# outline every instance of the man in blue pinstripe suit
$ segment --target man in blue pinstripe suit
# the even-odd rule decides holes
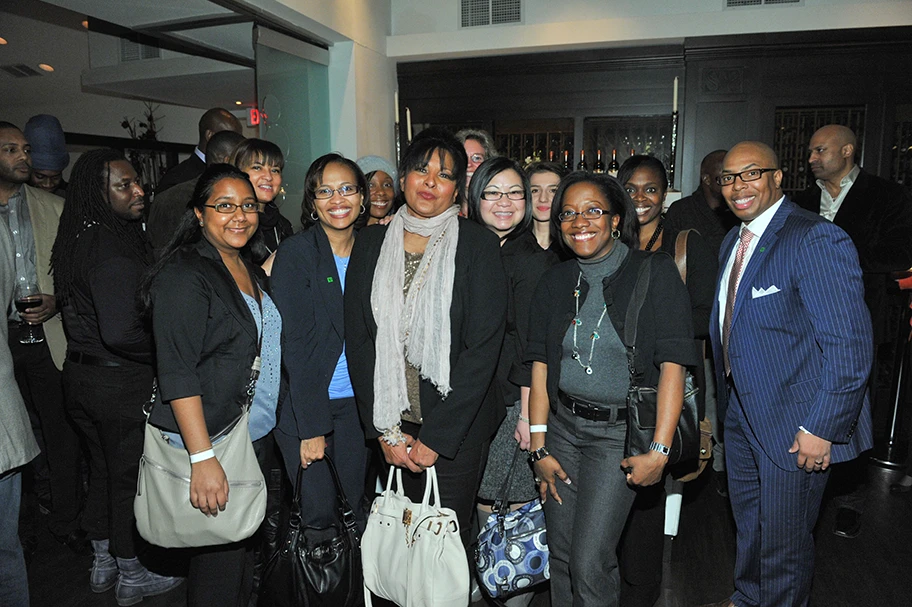
[[[725,411],[726,457],[730,497],[738,532],[734,595],[720,605],[779,607],[808,605],[813,573],[814,547],[812,534],[831,464],[849,460],[871,447],[871,420],[866,385],[872,362],[871,318],[865,305],[858,255],[848,235],[830,222],[797,207],[783,195],[778,160],[772,148],[757,142],[742,142],[727,153],[719,180],[725,199],[742,224],[729,232],[720,251],[720,282],[711,322],[714,357],[718,364],[719,408]]]

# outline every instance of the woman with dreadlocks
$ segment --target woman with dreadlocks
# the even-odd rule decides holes
[[[51,259],[57,297],[68,336],[68,349],[63,371],[68,410],[89,446],[90,462],[89,489],[82,522],[96,554],[90,575],[90,588],[98,594],[114,587],[118,605],[133,605],[145,597],[161,594],[177,586],[183,580],[151,573],[140,561],[134,539],[133,502],[143,445],[144,417],[143,406],[151,394],[154,376],[152,339],[141,320],[136,295],[139,281],[152,262],[152,253],[141,225],[145,197],[135,170],[121,153],[107,148],[84,153],[75,164]]]

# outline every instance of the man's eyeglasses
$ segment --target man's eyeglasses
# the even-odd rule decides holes
[[[234,203],[223,202],[212,205],[207,204],[202,206],[215,209],[218,213],[225,214],[234,214],[239,207],[244,214],[251,214],[261,212],[265,206],[263,203],[255,202],[246,202],[239,205]]]
[[[356,194],[360,191],[360,187],[353,185],[343,185],[336,189],[335,189],[324,186],[316,188],[314,192],[314,198],[320,200],[332,198],[333,194],[337,192],[342,196],[347,197]]]
[[[743,183],[759,180],[764,173],[779,170],[776,168],[763,168],[761,169],[753,169],[736,173],[731,173],[722,175],[716,178],[717,184],[723,187],[733,185],[736,178],[740,178]]]
[[[525,198],[525,190],[514,190],[506,192],[495,191],[482,191],[482,198],[487,201],[498,201],[505,196],[511,200],[521,200]]]
[[[610,211],[596,207],[592,207],[579,213],[571,210],[565,210],[558,213],[558,218],[560,222],[571,222],[575,220],[577,216],[582,216],[584,219],[592,221],[597,220],[604,215],[611,215]]]

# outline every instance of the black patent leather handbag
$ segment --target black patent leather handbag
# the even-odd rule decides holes
[[[303,469],[299,467],[293,504],[286,524],[280,531],[277,551],[270,557],[264,568],[258,605],[264,607],[354,607],[363,604],[362,575],[360,538],[354,513],[345,495],[335,467],[330,457],[326,454],[325,459],[334,482],[339,504],[339,517],[334,525],[323,529],[302,527],[300,502],[301,480]]]

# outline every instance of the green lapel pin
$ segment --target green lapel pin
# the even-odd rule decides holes
[[[329,283],[333,283],[333,277],[329,276],[331,277],[327,277],[327,282]]]
[[[758,251],[762,253],[763,252],[764,252],[766,247],[764,246],[765,247],[760,247]]]

